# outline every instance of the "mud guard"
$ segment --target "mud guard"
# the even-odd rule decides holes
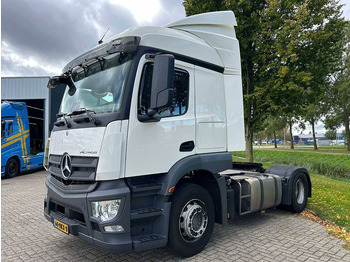
[[[288,166],[276,165],[278,166],[272,166],[266,169],[265,173],[273,174],[277,175],[281,177],[282,185],[282,199],[281,204],[287,205],[291,205],[292,185],[293,185],[294,177],[299,173],[303,173],[305,174],[308,181],[308,197],[311,197],[311,192],[312,188],[311,185],[311,181],[309,173],[306,169],[302,167]]]

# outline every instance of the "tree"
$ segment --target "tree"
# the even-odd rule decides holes
[[[293,137],[293,126],[301,117],[312,125],[314,141],[314,148],[317,149],[314,127],[315,123],[321,118],[322,114],[321,108],[324,91],[328,88],[330,75],[337,70],[337,65],[341,55],[340,43],[343,37],[344,20],[341,16],[341,7],[337,1],[330,0],[312,1],[289,1],[273,0],[268,2],[268,6],[263,12],[261,25],[263,30],[260,35],[265,36],[258,44],[259,57],[267,61],[266,70],[261,73],[271,81],[266,81],[269,89],[276,90],[271,97],[272,101],[272,106],[279,115],[283,115],[288,118],[290,136]],[[291,149],[295,148],[292,142]]]
[[[301,113],[302,107],[304,103],[304,87],[307,86],[310,79],[309,73],[302,70],[298,65],[300,44],[305,40],[305,22],[309,14],[308,6],[297,1],[272,0],[267,2],[266,8],[262,12],[260,20],[261,28],[259,35],[261,41],[257,42],[257,47],[259,51],[259,62],[264,65],[259,75],[265,87],[270,90],[270,110],[275,115],[280,115],[285,117],[289,125],[290,136],[293,137],[292,129],[294,123],[296,123]],[[293,141],[290,148],[294,148]]]
[[[282,130],[286,127],[287,121],[287,119],[283,117],[277,116],[269,116],[271,117],[267,118],[267,125],[265,130],[266,130],[265,132],[268,136],[273,135],[274,141],[274,147],[277,148],[277,132]]]
[[[318,150],[315,134],[315,124],[325,115],[326,111],[323,106],[324,102],[324,95],[330,87],[331,81],[331,75],[339,69],[339,62],[342,56],[342,49],[341,47],[344,36],[344,28],[345,24],[344,20],[341,16],[341,7],[337,2],[331,1],[322,1],[325,3],[330,2],[326,5],[313,2],[309,2],[309,8],[311,12],[309,24],[314,24],[312,28],[308,30],[308,36],[307,40],[304,44],[304,48],[299,53],[299,66],[310,72],[310,84],[305,94],[306,102],[302,115],[303,121],[308,122],[312,127],[314,150]]]
[[[325,137],[330,140],[334,140],[336,139],[336,135],[337,135],[336,129],[328,129],[325,134]]]
[[[316,138],[315,129],[315,123],[316,123],[320,120],[322,116],[322,112],[319,105],[314,102],[313,104],[313,102],[309,100],[311,102],[310,104],[306,106],[305,111],[303,115],[303,119],[305,122],[309,122],[312,128],[313,142],[314,150],[318,150],[317,142]],[[321,100],[321,96],[317,96],[315,99]]]
[[[264,88],[263,84],[259,79],[259,73],[262,67],[256,63],[258,54],[256,44],[259,40],[257,37],[261,30],[260,25],[260,14],[265,7],[267,1],[255,0],[228,1],[220,0],[184,0],[183,3],[186,11],[186,15],[192,15],[200,13],[224,10],[233,10],[235,14],[237,22],[240,26],[236,27],[236,36],[240,42],[240,48],[242,71],[242,76],[244,100],[244,114],[245,122],[246,144],[246,156],[248,161],[253,161],[253,134],[258,132],[264,129],[264,122],[268,116],[267,112],[269,108],[268,89]]]
[[[349,128],[350,120],[350,23],[348,20],[345,32],[345,37],[343,41],[343,58],[341,61],[341,69],[334,75],[333,82],[331,86],[327,91],[327,98],[326,102],[329,110],[325,120],[326,128],[332,128],[334,129],[344,125],[345,129],[345,135],[347,142],[347,150],[350,151],[350,126]]]
[[[310,83],[313,78],[312,73],[305,64],[308,58],[307,54],[312,50],[310,43],[312,39],[316,40],[323,37],[321,30],[317,30],[331,21],[325,16],[318,15],[328,9],[338,8],[338,2],[334,0],[305,1],[299,0],[242,0],[238,1],[228,0],[183,0],[187,16],[205,12],[224,10],[233,10],[237,20],[236,34],[240,44],[244,101],[244,105],[246,140],[246,156],[248,161],[253,161],[253,134],[264,129],[264,123],[269,115],[282,116],[288,120],[291,138],[293,136],[292,127],[302,114],[307,104],[306,94],[310,93]],[[320,58],[316,54],[312,57]],[[315,35],[313,31],[319,32]],[[293,142],[290,147],[294,147]],[[314,44],[313,48],[318,47]]]

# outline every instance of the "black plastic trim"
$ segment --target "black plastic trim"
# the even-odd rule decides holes
[[[139,49],[139,50],[143,48],[148,48],[154,52],[156,53],[163,54],[169,54],[174,55],[175,59],[181,61],[188,63],[205,68],[216,72],[223,73],[224,71],[224,67],[217,65],[201,60],[191,57],[187,56],[177,53],[162,49],[158,49],[149,47],[140,46]]]
[[[111,252],[123,252],[127,253],[132,251],[132,241],[130,233],[130,190],[123,179],[97,182],[98,186],[95,190],[89,193],[79,193],[77,194],[65,193],[53,186],[48,177],[46,181],[46,185],[48,189],[47,198],[45,199],[44,212],[46,219],[52,223],[53,217],[68,224],[70,233],[98,247]],[[119,212],[116,218],[103,222],[92,216],[91,201],[99,201],[117,199],[117,198],[122,200]],[[117,224],[123,226],[125,232],[104,232],[103,227],[109,225],[115,225]],[[83,215],[85,224],[72,219],[70,209]],[[53,205],[49,203],[54,203],[62,206],[65,210],[65,215],[52,209]],[[100,230],[95,230],[97,226]],[[57,230],[53,228],[52,230]]]
[[[311,192],[312,188],[310,176],[308,172],[305,168],[301,167],[287,166],[277,165],[279,166],[272,166],[266,169],[265,173],[270,174],[274,174],[280,176],[282,181],[282,199],[281,204],[287,205],[291,205],[292,188],[293,184],[294,178],[298,173],[303,173],[305,174],[308,181],[308,195],[309,193],[308,197],[311,197]]]
[[[242,170],[247,171],[258,172],[263,173],[265,170],[262,163],[244,162],[232,162],[232,169],[237,170]]]
[[[176,185],[181,178],[188,173],[192,171],[199,170],[204,170],[209,172],[212,174],[217,174],[220,172],[231,168],[232,164],[232,157],[230,153],[226,152],[220,153],[212,153],[197,155],[193,155],[182,159],[175,164],[163,178],[162,184],[163,184],[160,194],[167,195],[172,194],[168,192],[169,188]]]
[[[193,151],[193,150],[195,146],[194,141],[185,141],[187,142],[183,142],[180,146],[179,151],[182,152],[189,152]]]
[[[81,65],[85,63],[103,56],[119,52],[122,52],[130,54],[134,53],[137,49],[139,45],[141,37],[136,36],[129,36],[115,39],[107,43],[102,44],[98,46],[79,56],[70,62],[64,67],[63,72],[64,73],[73,69],[76,67]]]

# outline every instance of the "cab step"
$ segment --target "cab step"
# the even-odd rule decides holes
[[[165,236],[159,235],[148,235],[144,236],[141,236],[134,239],[133,240],[133,250],[138,251],[146,250],[152,248],[157,248],[165,246],[167,243],[167,239]]]
[[[163,185],[154,183],[150,183],[148,184],[132,185],[130,189],[131,189],[132,195],[134,197],[138,197],[143,196],[152,195],[156,194],[161,188],[162,186]]]
[[[150,208],[142,208],[144,209],[131,210],[131,219],[133,220],[146,218],[158,216],[162,214],[163,210],[164,209]]]

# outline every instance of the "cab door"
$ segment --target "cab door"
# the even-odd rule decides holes
[[[139,117],[148,113],[149,107],[153,68],[153,59],[146,59],[144,55],[140,60],[136,75],[131,104],[128,131],[126,162],[126,169],[125,176],[128,177],[168,172],[171,167],[179,160],[195,153],[195,124],[194,101],[194,65],[175,60],[174,91],[174,98],[171,108],[154,116],[161,119],[157,122],[140,122]]]

